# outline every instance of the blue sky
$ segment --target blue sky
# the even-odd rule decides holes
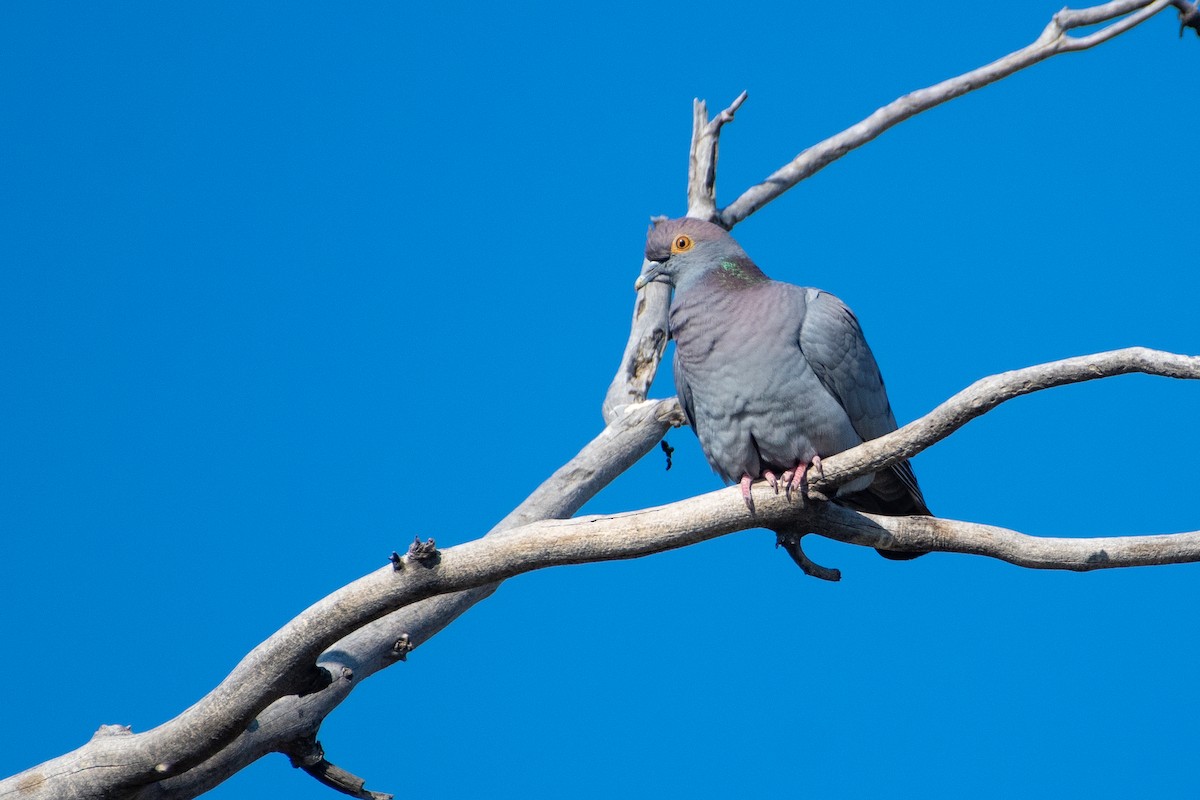
[[[148,728],[182,711],[223,677],[247,650],[319,597],[372,569],[418,534],[448,545],[479,536],[600,429],[600,403],[624,345],[648,217],[683,214],[692,97],[723,107],[745,88],[751,96],[722,141],[718,197],[725,204],[803,149],[902,94],[982,64],[1033,41],[1058,4],[1024,1],[983,7],[941,2],[861,6],[830,3],[543,5],[400,4],[8,5],[0,12],[0,367],[0,580],[7,597],[0,627],[12,673],[0,700],[0,776],[80,746],[102,722]],[[858,547],[812,542],[813,557],[844,572],[837,586],[806,579],[760,530],[655,558],[522,575],[403,663],[369,680],[329,718],[320,736],[331,758],[382,791],[443,797],[780,796],[1183,796],[1193,793],[1199,639],[1192,609],[1200,566],[1078,574],[1033,572],[982,559],[942,554],[895,564]],[[770,276],[834,291],[861,317],[902,421],[915,418],[980,376],[1047,360],[1131,345],[1197,352],[1194,145],[1200,110],[1189,94],[1200,51],[1167,14],[1096,50],[1061,57],[906,123],[767,206],[734,233]],[[977,421],[914,461],[930,506],[939,514],[1054,536],[1192,531],[1200,385],[1129,376],[1022,398]],[[689,431],[679,430],[672,471],[655,451],[589,504],[587,512],[620,512],[719,488]],[[214,798],[328,798],[332,793],[272,755],[211,793]],[[666,369],[653,394],[673,392]]]

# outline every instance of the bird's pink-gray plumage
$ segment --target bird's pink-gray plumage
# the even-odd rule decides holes
[[[660,280],[675,287],[669,322],[675,345],[674,373],[680,403],[713,469],[728,482],[776,476],[799,468],[800,474],[817,457],[829,456],[892,431],[897,427],[877,365],[855,316],[840,300],[827,292],[770,280],[723,228],[705,221],[683,218],[659,223],[649,232],[640,284]],[[860,510],[891,515],[930,514],[908,461],[841,486],[836,501]],[[891,557],[911,557],[915,554],[880,552]]]

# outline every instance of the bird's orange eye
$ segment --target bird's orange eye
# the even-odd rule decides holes
[[[680,235],[672,242],[671,251],[673,253],[681,253],[691,249],[694,243],[692,239],[686,235]]]

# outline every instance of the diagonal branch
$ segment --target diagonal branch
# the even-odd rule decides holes
[[[145,733],[96,737],[82,748],[0,782],[0,797],[51,798],[64,796],[62,782],[89,768],[102,788],[90,796],[111,796],[179,775],[231,743],[268,704],[304,684],[319,657],[335,691],[360,677],[348,665],[333,671],[328,650],[368,624],[437,596],[458,597],[521,573],[552,566],[638,557],[685,546],[740,530],[762,527],[809,530],[848,542],[884,549],[949,551],[989,556],[1026,566],[1078,570],[1200,561],[1200,533],[1090,540],[1042,539],[988,526],[924,517],[883,517],[856,513],[832,504],[790,499],[756,483],[754,512],[748,511],[736,487],[656,508],[615,515],[530,521],[519,513],[500,524],[513,528],[438,552],[430,542],[316,603],[248,654],[218,687],[176,718]],[[1200,380],[1200,358],[1133,348],[1054,362],[983,379],[904,429],[826,460],[826,484],[813,475],[813,489],[828,486],[917,452],[1006,400],[1041,389],[1132,372]],[[624,434],[652,447],[663,431],[637,420]],[[666,424],[657,414],[670,404],[647,403],[626,415],[649,414]],[[588,446],[619,453],[608,434]],[[606,468],[620,471],[630,463],[616,456]]]
[[[692,140],[689,165],[688,216],[711,220],[729,230],[770,201],[854,149],[864,145],[902,121],[1058,54],[1091,48],[1125,32],[1171,5],[1178,9],[1182,26],[1194,26],[1200,36],[1200,10],[1186,0],[1120,0],[1078,10],[1065,8],[1056,13],[1035,42],[996,61],[927,88],[911,92],[878,109],[861,122],[802,151],[792,161],[749,189],[723,210],[716,212],[715,183],[719,134],[724,123],[730,122],[747,97],[746,91],[712,120],[707,119],[707,105],[701,100],[694,100]],[[602,409],[606,422],[624,405],[645,401],[669,337],[667,315],[671,294],[664,284],[650,283],[637,295],[629,338],[621,362],[606,394]],[[1069,37],[1067,31],[1111,21],[1117,21],[1085,37]]]
[[[1071,37],[1060,34],[1061,46],[1060,52],[1072,52],[1087,49],[1121,34],[1163,10],[1171,4],[1169,0],[1155,0],[1155,1],[1119,20],[1089,35],[1082,37]],[[1081,17],[1085,19],[1092,15],[1080,15],[1070,9],[1064,9],[1054,16],[1051,26],[1057,26],[1057,32],[1096,23],[1084,21],[1076,21]],[[1112,17],[1106,17],[1098,22]]]
[[[852,150],[862,146],[904,120],[1061,53],[1084,50],[1113,38],[1173,4],[1170,0],[1118,0],[1102,5],[1080,10],[1064,9],[1056,14],[1035,42],[998,60],[961,75],[903,96],[880,108],[859,123],[806,149],[759,184],[750,188],[720,212],[718,222],[729,229],[786,191]],[[1069,37],[1066,31],[1107,21],[1119,19],[1111,25],[1082,38]]]
[[[394,800],[392,794],[367,790],[363,779],[333,764],[326,759],[324,749],[315,738],[306,737],[295,741],[282,751],[290,757],[293,766],[303,770],[317,781],[330,788],[345,795],[363,800]]]
[[[314,734],[323,720],[363,678],[403,658],[409,649],[429,639],[509,576],[547,566],[641,556],[764,524],[805,528],[845,541],[884,548],[942,550],[991,556],[1026,566],[1075,569],[1198,561],[1200,533],[1096,540],[1040,539],[986,526],[929,518],[874,518],[824,503],[791,504],[756,485],[756,516],[748,515],[737,490],[724,490],[666,507],[608,517],[563,520],[650,449],[682,418],[675,399],[644,402],[667,340],[667,294],[648,291],[639,296],[629,348],[603,406],[607,429],[493,529],[493,535],[442,552],[426,563],[384,568],[321,601],[253,651],[217,689],[173,720],[143,734],[103,730],[87,746],[0,782],[0,798],[128,797],[195,797],[269,751],[287,751],[298,738]],[[1077,11],[1060,11],[1037,42],[999,62],[895,101],[844,133],[810,148],[761,186],[752,188],[718,215],[714,201],[718,133],[745,100],[745,93],[713,120],[707,120],[704,104],[697,103],[689,184],[689,215],[704,215],[730,227],[803,178],[908,117],[1059,52],[1086,49],[1116,36],[1171,4],[1179,10],[1181,27],[1200,28],[1197,6],[1184,0],[1122,1]],[[951,408],[961,394],[925,418],[886,437],[825,461],[826,476],[812,476],[813,488],[828,487],[917,452],[998,403]],[[1195,358],[1122,350],[1133,360],[1182,359],[1178,377],[1194,377]],[[1045,385],[990,387],[1011,397],[1064,382],[1052,377]],[[1125,17],[1088,36],[1072,39],[1065,31]],[[1007,72],[1010,60],[1018,55],[1025,61]],[[1152,370],[1122,367],[1106,374]],[[329,684],[316,692],[315,677]],[[339,778],[353,789],[354,778]]]
[[[208,758],[195,768],[142,789],[138,800],[195,797],[221,783],[225,778],[283,744],[316,734],[323,720],[363,679],[393,664],[446,627],[476,603],[490,596],[499,584],[492,583],[456,593],[438,595],[402,608],[363,626],[326,648],[317,661],[331,675],[344,675],[350,669],[354,679],[340,678],[323,691],[303,696],[287,695],[270,704],[254,718],[256,724],[244,730],[224,748],[213,748]],[[624,408],[604,431],[537,488],[533,493],[489,532],[488,537],[543,518],[568,517],[658,443],[667,430],[683,418],[676,400],[645,402]],[[191,726],[189,736],[204,733]],[[211,744],[200,738],[195,744]]]
[[[981,379],[952,397],[924,416],[891,433],[821,461],[821,470],[810,470],[807,479],[813,490],[825,493],[861,475],[878,471],[918,453],[1007,400],[1044,389],[1119,375],[1137,373],[1181,379],[1200,379],[1200,356],[1186,356],[1139,347],[1135,347],[1066,359],[1007,372]]]

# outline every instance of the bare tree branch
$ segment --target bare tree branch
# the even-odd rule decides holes
[[[499,584],[488,584],[462,592],[436,596],[408,606],[362,627],[329,647],[317,660],[321,667],[339,678],[324,690],[307,696],[284,696],[262,711],[237,739],[188,772],[148,786],[138,795],[141,800],[156,798],[191,798],[203,793],[242,768],[285,743],[315,735],[325,717],[350,694],[355,685],[376,672],[395,663],[451,623],[474,604],[490,596]],[[486,535],[492,536],[539,519],[568,517],[657,444],[669,428],[682,422],[682,414],[675,399],[652,401],[624,407],[605,430],[549,478]]]
[[[364,780],[326,760],[324,749],[315,738],[306,737],[294,742],[283,750],[294,766],[303,770],[320,783],[346,795],[364,800],[393,800],[393,794],[370,791],[366,789]]]
[[[1200,26],[1200,12],[1185,0],[1121,0],[1079,10],[1065,8],[1056,14],[1034,43],[1001,59],[935,85],[905,95],[880,108],[859,123],[804,150],[789,163],[749,189],[726,208],[716,212],[715,175],[720,130],[747,99],[746,91],[712,120],[708,119],[705,101],[694,100],[692,141],[690,151],[687,215],[716,222],[729,230],[773,199],[852,150],[862,146],[904,120],[1061,53],[1087,49],[1117,36],[1171,5],[1178,7],[1182,25]],[[638,292],[630,334],[622,359],[602,405],[606,422],[621,406],[646,400],[669,336],[667,318],[671,293],[666,285],[652,282]],[[1083,38],[1070,37],[1065,32],[1115,19],[1119,21]]]
[[[326,762],[314,738],[323,720],[364,678],[402,659],[513,575],[550,566],[635,557],[683,546],[739,530],[767,525],[790,531],[813,531],[842,541],[885,549],[949,551],[985,555],[1029,567],[1079,570],[1200,560],[1200,533],[1076,540],[1040,538],[979,524],[921,517],[891,518],[858,514],[836,505],[777,496],[761,483],[754,486],[756,514],[748,513],[737,489],[723,490],[664,507],[608,516],[564,520],[649,450],[683,417],[675,400],[645,401],[667,341],[668,286],[652,283],[638,295],[629,344],[602,407],[607,428],[481,539],[438,552],[415,552],[326,597],[253,650],[217,688],[174,719],[142,734],[106,725],[83,747],[0,782],[0,798],[194,798],[267,752],[286,752],[317,777],[364,797],[384,796],[363,790],[362,781]],[[720,131],[747,98],[745,92],[711,121],[703,101],[695,101],[687,213],[731,227],[795,184],[906,118],[1059,53],[1087,49],[1122,33],[1169,6],[1178,8],[1182,27],[1200,28],[1200,12],[1185,0],[1125,1],[1058,13],[1035,43],[994,63],[894,101],[851,128],[812,147],[719,213],[715,202],[716,164]],[[917,453],[1007,399],[1052,386],[1135,371],[1188,379],[1200,377],[1197,358],[1135,348],[1018,370],[979,381],[921,419],[887,436],[823,461],[824,472],[809,476],[813,491],[831,493],[837,485]],[[779,541],[808,573],[828,578],[837,574],[804,557],[798,532]],[[1107,27],[1075,39],[1066,31],[1112,21]]]
[[[822,535],[848,543],[904,550],[952,552],[990,557],[1022,567],[1083,572],[1101,569],[1191,563],[1200,561],[1200,531],[1173,534],[1087,538],[1037,537],[995,526],[931,517],[889,517],[860,514],[827,502],[813,511],[812,527]]]
[[[670,300],[670,287],[660,283],[650,283],[638,291],[629,338],[618,369],[604,399],[602,413],[606,423],[610,422],[623,406],[646,400],[668,340],[668,312]],[[688,188],[688,216],[713,221],[719,221],[716,209],[716,170],[720,133],[723,126],[732,121],[736,112],[749,96],[744,90],[727,108],[710,121],[705,100],[693,99],[693,129],[689,157]]]
[[[1010,399],[1044,389],[1124,374],[1138,373],[1182,379],[1200,379],[1200,356],[1185,356],[1145,348],[1136,347],[1071,358],[1007,372],[981,379],[943,403],[928,414],[887,435],[822,460],[820,470],[810,469],[808,473],[809,486],[814,490],[828,495],[838,486],[864,474],[876,472],[892,464],[909,458],[957,430],[968,422]]]
[[[905,95],[880,108],[859,123],[806,149],[759,184],[750,188],[718,214],[718,222],[729,229],[786,191],[852,150],[864,145],[904,120],[1061,53],[1088,49],[1124,32],[1172,4],[1167,0],[1120,0],[1083,10],[1064,9],[1057,13],[1034,43],[998,60],[961,75]],[[1069,37],[1065,31],[1122,17],[1126,18],[1083,38]]]
[[[732,121],[736,112],[749,96],[744,90],[731,105],[711,120],[708,119],[707,104],[703,99],[693,99],[693,136],[690,151],[688,181],[688,216],[716,222],[716,169],[720,131],[724,124]]]
[[[1062,34],[1065,29],[1094,23],[1085,22],[1073,24],[1076,15],[1069,8],[1056,14],[1047,32],[1058,36],[1062,44],[1061,52],[1073,52],[1089,48],[1106,41],[1132,28],[1170,5],[1169,0],[1156,0],[1156,1],[1112,24],[1084,37],[1072,37]]]
[[[668,313],[670,301],[670,286],[652,281],[637,292],[629,338],[618,369],[608,389],[602,405],[602,413],[605,423],[611,423],[625,406],[645,401],[659,365],[669,337]]]
[[[763,526],[809,530],[846,542],[884,549],[949,551],[988,556],[1029,567],[1078,570],[1200,561],[1200,533],[1081,540],[1036,538],[990,526],[925,517],[886,517],[857,513],[833,504],[786,498],[760,482],[755,485],[755,512],[748,511],[736,487],[656,508],[613,515],[527,522],[509,518],[518,527],[441,551],[418,541],[407,555],[320,600],[248,654],[218,687],[176,718],[142,734],[98,735],[84,747],[0,783],[0,798],[20,793],[20,798],[109,797],[183,773],[232,742],[270,702],[309,684],[313,665],[319,660],[337,692],[357,677],[349,667],[333,673],[327,650],[369,623],[433,597],[488,587],[515,575],[544,567],[638,557],[681,547],[740,530]],[[1133,348],[1031,367],[983,379],[921,419],[889,435],[829,458],[826,477],[813,477],[813,489],[827,487],[919,451],[1006,400],[1041,389],[1132,372],[1200,380],[1200,358]],[[77,774],[92,769],[93,793],[75,795],[63,791]],[[789,551],[809,574],[832,573],[802,557],[798,537]],[[656,419],[668,404],[648,403],[627,411],[627,415],[650,414]],[[650,426],[639,420],[624,429],[625,435],[638,436]],[[612,452],[610,436],[603,435],[589,446]],[[295,737],[277,748],[294,747]],[[623,458],[605,467],[614,470]],[[394,639],[390,659],[396,660]]]

